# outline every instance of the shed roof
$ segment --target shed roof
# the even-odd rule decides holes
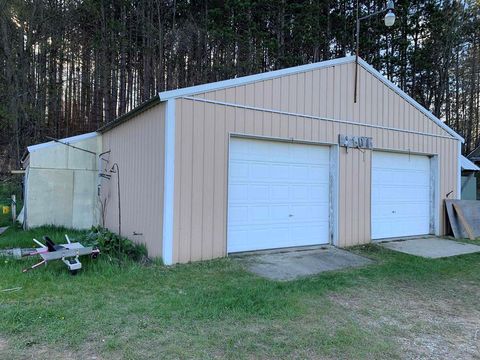
[[[250,83],[267,80],[293,74],[344,64],[355,62],[355,56],[349,56],[340,58],[308,64],[241,77],[210,83],[183,88],[161,92],[157,96],[122,116],[100,128],[99,131],[104,132],[133,117],[139,112],[143,111],[161,101],[165,101],[170,99],[193,95],[201,93],[243,85]],[[464,142],[464,139],[442,121],[421,105],[361,58],[359,58],[359,64],[372,75],[381,81],[409,103],[425,115],[437,125],[442,128],[455,139]]]
[[[476,165],[466,157],[462,155],[460,158],[461,166],[462,170],[476,171],[480,171],[480,167],[479,167]]]
[[[480,146],[477,146],[476,148],[467,155],[467,158],[473,161],[479,161],[480,159]]]
[[[61,139],[58,140],[59,142],[55,141],[51,141],[43,143],[32,145],[27,147],[28,151],[30,153],[43,149],[54,146],[58,146],[61,142],[65,144],[71,144],[97,136],[99,134],[96,132],[89,132],[91,133],[87,133],[79,135]]]

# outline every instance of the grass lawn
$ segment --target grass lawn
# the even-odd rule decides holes
[[[59,243],[65,242],[64,234],[68,234],[71,240],[72,240],[85,233],[82,231],[68,229],[61,227],[49,226],[45,226],[34,228],[28,231],[22,231],[21,226],[22,225],[17,224],[13,225],[9,225],[9,227],[0,237],[0,249],[19,247],[24,248],[32,248],[37,246],[32,239],[34,238],[43,242],[42,237],[48,235],[54,242]]]
[[[474,254],[445,259],[429,260],[392,252],[373,245],[353,249],[356,253],[375,259],[375,264],[364,268],[324,274],[291,282],[277,282],[264,280],[244,271],[239,262],[233,258],[169,267],[156,263],[146,266],[130,263],[120,265],[101,256],[96,260],[85,260],[83,269],[77,276],[71,277],[63,264],[55,263],[25,274],[20,270],[33,260],[0,260],[0,358],[5,359],[77,359],[129,359],[230,358],[234,359],[323,358],[373,359],[424,358],[478,358],[480,354],[480,254]],[[14,229],[0,237],[0,243],[9,241],[4,237],[31,238],[34,234]],[[1,289],[21,287],[19,291],[5,292]]]

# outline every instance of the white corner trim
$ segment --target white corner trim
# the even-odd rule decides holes
[[[430,233],[439,236],[440,234],[440,207],[441,199],[440,188],[439,159],[439,155],[437,154],[430,157],[430,217]]]
[[[204,92],[217,90],[246,84],[280,77],[322,68],[349,63],[355,60],[354,55],[345,57],[319,62],[271,71],[237,78],[194,86],[161,92],[159,94],[160,100],[164,101],[174,97],[189,96]]]
[[[340,169],[339,164],[339,145],[335,144],[330,146],[330,161],[329,178],[330,182],[329,191],[329,212],[330,240],[331,244],[335,246],[339,246],[339,187],[340,189],[339,183],[340,179],[339,174]]]
[[[359,58],[359,64],[363,66],[366,70],[393,90],[405,100],[420,111],[448,133],[463,143],[464,139],[457,133],[434,115],[424,107],[416,101],[383,75],[364,60]]]
[[[461,199],[461,183],[462,185],[461,176],[461,156],[462,158],[461,148],[462,142],[459,141],[458,144],[457,169],[457,199]]]
[[[174,212],[174,181],[175,159],[175,99],[169,99],[166,104],[165,127],[164,174],[164,190],[163,219],[163,235],[162,239],[163,243],[162,252],[162,258],[165,265],[173,265],[173,234]]]

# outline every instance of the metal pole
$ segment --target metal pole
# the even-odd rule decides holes
[[[120,181],[120,172],[119,167],[117,163],[114,163],[108,172],[112,173],[116,173],[117,175],[117,185],[118,205],[118,222],[119,232],[119,236],[121,236],[121,200]]]
[[[16,195],[12,194],[11,198],[12,206],[11,204],[12,218],[13,222],[15,223],[16,219]]]
[[[358,72],[358,67],[359,47],[359,34],[360,30],[359,11],[359,0],[357,0],[356,15],[356,45],[355,66],[355,74],[354,83],[355,81],[354,88],[354,103],[357,103],[357,92]]]
[[[96,156],[97,154],[98,153],[89,150],[78,147],[75,146],[65,142],[63,142],[57,139],[52,137],[46,136],[46,138],[51,140],[57,143],[62,144],[69,147],[82,151],[89,153]]]

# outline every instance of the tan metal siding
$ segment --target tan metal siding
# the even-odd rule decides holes
[[[258,106],[259,100],[274,96],[274,100],[271,109],[302,113],[316,116],[333,117],[337,119],[350,120],[405,129],[420,131],[426,131],[430,125],[432,133],[448,136],[449,134],[390,88],[359,65],[358,101],[372,111],[371,117],[363,117],[358,107],[353,105],[353,102],[345,102],[347,97],[353,99],[353,87],[355,63],[349,63],[315,70],[239,86],[229,89],[227,97],[221,97],[225,89],[194,95],[197,97],[229,102],[251,106]],[[406,111],[414,113],[409,123],[404,122],[395,113],[394,102],[398,102],[399,111]],[[309,103],[321,105],[310,107]],[[271,82],[271,86],[265,86],[266,82]],[[319,89],[315,83],[319,84],[320,91],[312,91]],[[326,97],[326,104],[321,103]],[[359,113],[359,117],[353,116]]]
[[[173,262],[185,262],[212,258],[226,255],[228,141],[231,133],[325,143],[337,143],[339,133],[373,137],[374,147],[378,149],[439,155],[440,194],[438,199],[444,199],[449,190],[456,194],[457,180],[457,140],[369,127],[351,124],[344,124],[303,117],[184,99],[177,99],[176,104],[174,246]],[[357,104],[353,105],[353,84],[354,68],[352,64],[348,64],[217,91],[197,96],[202,98],[268,109],[274,109],[396,128],[422,131],[443,136],[449,136],[445,131],[362,68],[360,72],[359,85],[360,98]],[[348,150],[340,149],[339,164],[339,246],[350,246],[370,242],[371,224],[370,214],[371,198],[371,151]],[[445,216],[442,202],[439,209],[441,234],[445,232]]]
[[[157,257],[162,255],[163,194],[164,172],[165,104],[161,103],[141,113],[134,118],[115,127],[103,134],[103,151],[111,151],[103,157],[109,161],[106,169],[110,169],[114,163],[118,164],[120,171],[122,230],[122,235],[127,237],[137,242],[142,242],[147,245],[150,256]],[[105,215],[105,226],[113,231],[118,232],[117,174],[112,174],[112,178],[108,180],[102,180],[102,197],[107,199],[107,203]]]

